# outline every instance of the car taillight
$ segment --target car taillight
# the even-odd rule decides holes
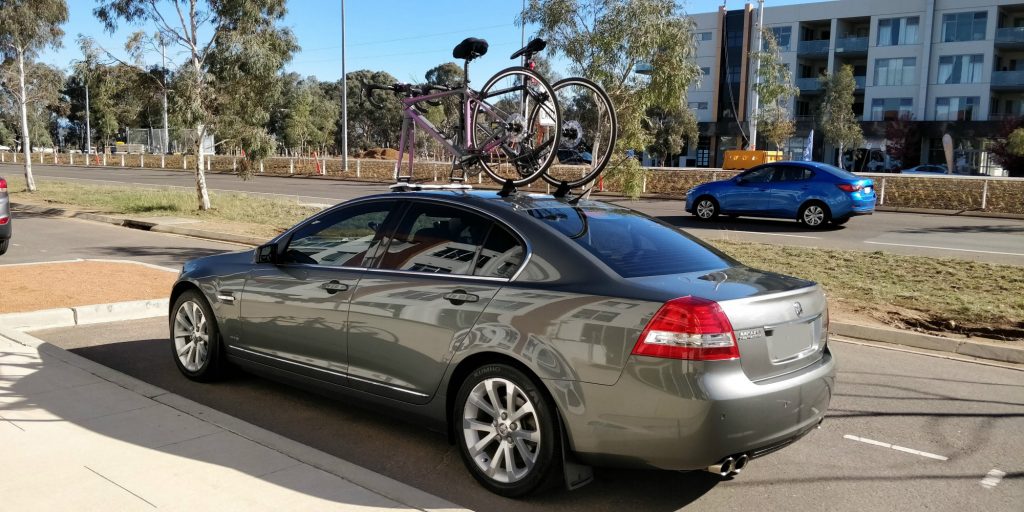
[[[639,338],[632,352],[635,355],[688,360],[723,360],[740,358],[731,324],[724,312],[716,302],[691,296],[671,300],[665,303],[652,318]]]
[[[859,184],[854,185],[843,183],[837,185],[838,188],[845,192],[854,192],[862,190],[863,186]]]
[[[0,179],[0,193],[6,193],[7,191],[7,183],[5,179],[1,178]]]
[[[0,216],[0,225],[5,225],[9,222],[10,218],[7,216]]]

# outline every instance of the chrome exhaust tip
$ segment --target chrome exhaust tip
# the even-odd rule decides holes
[[[738,474],[743,470],[749,461],[749,456],[746,454],[740,454],[735,460],[732,473],[733,475]]]
[[[734,471],[735,460],[731,457],[727,457],[719,463],[711,465],[706,468],[706,471],[724,478]]]

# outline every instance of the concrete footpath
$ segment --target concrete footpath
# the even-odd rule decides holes
[[[20,332],[0,327],[0,446],[4,446],[0,475],[0,508],[7,510],[149,510],[156,509],[198,511],[262,510],[342,510],[346,511],[397,510],[452,511],[464,509],[427,493],[201,405],[98,364]]]

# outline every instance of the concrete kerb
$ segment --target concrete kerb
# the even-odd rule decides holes
[[[284,437],[249,423],[94,362],[25,333],[0,326],[0,336],[47,354],[123,388],[161,403],[204,422],[209,423],[303,463],[331,474],[413,509],[442,512],[463,512],[468,510],[448,501],[362,467]]]
[[[973,340],[960,340],[938,336],[918,333],[901,330],[832,322],[829,329],[833,334],[858,339],[919,348],[1011,363],[1024,364],[1024,347],[1017,347],[1006,344]]]
[[[0,314],[0,327],[23,330],[31,330],[110,322],[142,319],[165,316],[169,307],[169,299],[154,299],[152,300],[141,300],[50,309],[28,312]]]

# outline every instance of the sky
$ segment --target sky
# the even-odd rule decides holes
[[[514,23],[522,7],[522,0],[346,0],[346,68],[349,72],[362,69],[387,71],[402,82],[422,82],[426,71],[439,64],[454,60],[451,55],[452,48],[465,37],[485,38],[490,44],[488,53],[471,64],[470,77],[479,86],[491,75],[514,63],[507,57],[521,47],[521,28]],[[341,0],[287,0],[288,13],[282,24],[293,31],[302,49],[294,55],[286,70],[328,81],[341,78]],[[107,34],[91,12],[96,6],[95,0],[68,0],[69,22],[63,27],[65,34],[63,47],[40,54],[40,61],[68,70],[82,55],[77,42],[79,35],[91,36],[105,49],[124,58],[123,44],[131,33],[140,30],[153,33],[153,27],[121,26],[115,34]],[[690,0],[682,3],[687,13],[714,12],[722,4],[722,0]],[[767,6],[807,3],[810,0],[766,0]],[[728,9],[739,9],[746,3],[738,0],[727,0]],[[555,59],[554,70],[565,75],[565,63]],[[169,50],[169,60],[180,62],[182,54],[175,55]],[[531,38],[531,27],[527,25],[526,38]],[[149,64],[158,63],[156,55]]]

